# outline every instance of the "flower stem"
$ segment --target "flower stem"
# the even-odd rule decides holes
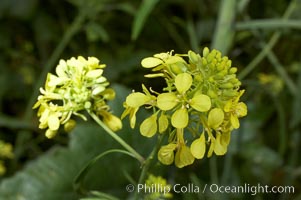
[[[141,165],[145,163],[145,159],[135,150],[129,145],[120,137],[114,132],[103,123],[98,117],[95,113],[88,111],[89,115],[95,120],[98,125],[99,125],[112,137],[122,146],[128,151],[134,155],[137,160],[141,163]]]
[[[159,136],[159,138],[155,147],[145,161],[143,167],[142,165],[142,169],[138,182],[138,184],[143,184],[146,178],[147,174],[148,171],[154,158],[160,147],[163,140],[164,136]],[[138,191],[137,189],[135,193],[135,198],[133,199],[138,199]]]

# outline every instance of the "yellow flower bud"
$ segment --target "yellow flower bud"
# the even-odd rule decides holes
[[[46,129],[48,130],[45,132],[45,136],[49,139],[50,139],[56,136],[57,132],[57,130]]]
[[[64,129],[66,132],[70,132],[74,129],[76,125],[76,121],[72,119],[69,119],[64,125]]]
[[[193,64],[197,64],[198,63],[200,59],[200,55],[199,55],[194,52],[190,50],[189,52],[188,50],[188,55],[190,62],[195,63]]]

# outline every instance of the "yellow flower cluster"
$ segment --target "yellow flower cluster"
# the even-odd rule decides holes
[[[1,175],[5,174],[6,170],[5,166],[4,165],[4,161],[1,159],[12,159],[14,157],[12,145],[8,143],[3,142],[5,141],[0,140],[0,175]]]
[[[66,61],[61,59],[56,69],[56,75],[48,73],[45,85],[45,88],[40,88],[41,94],[33,108],[39,108],[37,115],[40,117],[39,122],[39,128],[46,129],[46,137],[53,138],[58,132],[60,125],[64,125],[65,130],[68,132],[72,130],[76,123],[71,118],[72,114],[80,117],[86,121],[86,117],[80,111],[85,110],[96,113],[96,114],[101,116],[104,123],[108,125],[114,131],[121,129],[122,125],[120,119],[109,112],[109,107],[105,101],[114,99],[115,95],[115,90],[106,87],[110,84],[103,75],[104,64],[99,64],[99,60],[93,56],[86,59],[80,56],[77,59],[73,57]]]
[[[150,174],[147,179],[145,183],[145,186],[144,191],[146,194],[144,197],[144,199],[149,200],[167,199],[171,199],[173,196],[171,192],[172,185],[171,187],[171,185],[167,183],[166,179],[160,176],[155,176],[152,174]]]
[[[207,146],[209,146],[206,156],[210,157],[213,152],[217,155],[225,155],[230,139],[230,134],[233,129],[239,128],[239,118],[247,115],[247,105],[239,101],[245,90],[239,90],[241,83],[236,77],[237,68],[231,66],[231,61],[227,57],[223,57],[219,51],[215,50],[209,51],[209,48],[204,48],[202,56],[190,50],[187,54],[177,54],[173,55],[173,52],[155,54],[154,56],[143,59],[141,63],[144,68],[150,68],[154,73],[145,75],[149,78],[158,77],[164,78],[166,82],[166,86],[161,94],[150,89],[150,91],[142,84],[143,92],[134,92],[129,95],[124,103],[125,110],[121,118],[123,118],[129,115],[131,127],[134,128],[136,121],[136,114],[140,107],[153,108],[154,113],[143,121],[140,126],[140,131],[143,136],[151,137],[158,133],[162,134],[166,132],[169,136],[168,144],[161,147],[158,153],[158,160],[167,165],[174,163],[179,168],[192,164],[194,160],[204,158]],[[186,141],[189,138],[193,138],[192,142]]]

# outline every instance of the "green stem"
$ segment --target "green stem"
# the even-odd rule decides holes
[[[143,184],[145,181],[147,174],[148,171],[154,158],[158,151],[160,147],[163,140],[164,136],[159,136],[159,138],[155,147],[150,154],[146,160],[143,166],[142,171],[139,178],[138,183],[139,184]],[[135,194],[135,199],[138,199],[138,192],[136,189]]]
[[[120,137],[114,132],[103,123],[98,117],[95,113],[88,111],[89,115],[95,120],[98,125],[99,125],[113,138],[128,151],[133,154],[138,161],[142,164],[146,163],[145,162],[144,158],[135,150],[129,145]]]
[[[276,31],[272,36],[268,43],[267,44],[255,58],[238,74],[238,78],[241,80],[245,78],[250,72],[254,70],[263,59],[267,56],[271,49],[272,49],[279,39],[281,35],[281,31]],[[282,18],[284,20],[288,19],[295,9],[297,5],[296,0],[292,1],[291,2],[287,8]]]
[[[86,191],[83,186],[83,182],[85,177],[89,171],[95,164],[96,162],[105,156],[112,153],[119,153],[127,155],[132,157],[135,158],[135,156],[131,153],[127,151],[119,149],[111,149],[100,154],[88,162],[86,166],[83,168],[82,169],[75,178],[73,184],[73,186],[76,192],[77,192],[80,194],[85,194],[86,192]]]
[[[211,48],[215,48],[219,50],[224,54],[228,54],[227,53],[231,46],[235,32],[234,31],[233,26],[235,19],[237,3],[239,1],[235,0],[224,0],[226,1],[221,1],[218,19],[215,30],[214,29],[214,34],[212,43]]]

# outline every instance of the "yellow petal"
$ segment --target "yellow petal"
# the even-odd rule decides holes
[[[183,94],[184,93],[191,87],[192,83],[192,76],[190,74],[186,73],[180,73],[182,74],[178,74],[175,79],[175,85],[179,93]]]
[[[186,145],[184,145],[180,147],[176,153],[175,158],[175,164],[178,168],[182,168],[188,165],[191,165],[194,161],[195,158],[193,156],[190,151],[190,147],[189,149]]]
[[[54,136],[58,133],[57,132],[56,130],[47,129],[46,133],[45,131],[45,135],[48,139],[52,139],[50,138],[56,137]]]
[[[188,112],[186,108],[182,108],[177,110],[173,113],[173,114],[171,118],[171,121],[172,125],[176,128],[184,128],[188,125],[189,115],[188,117]]]
[[[224,144],[223,146],[221,143],[221,135],[222,134],[218,133],[217,132],[216,139],[214,142],[214,153],[217,155],[224,155],[227,151],[227,145]]]
[[[158,153],[158,159],[162,164],[169,165],[173,163],[174,159],[174,150],[176,149],[177,145],[172,143],[169,144],[161,147]]]
[[[89,78],[97,78],[101,76],[103,74],[103,70],[101,69],[97,69],[89,71],[86,73],[86,77]]]
[[[158,120],[159,128],[159,133],[163,133],[168,127],[169,124],[167,116],[162,113],[161,114]]]
[[[145,136],[146,137],[152,137],[157,131],[157,114],[153,114],[153,115],[145,119],[140,126],[140,131],[141,135]]]
[[[136,108],[131,108],[130,114],[129,119],[130,117],[130,125],[132,129],[135,127],[136,119],[136,114],[139,108],[138,107]]]
[[[230,112],[232,107],[232,103],[233,105],[232,100],[228,100],[230,101],[227,101],[224,107],[224,111],[226,112]]]
[[[203,133],[200,137],[200,138],[197,139],[192,142],[190,149],[193,156],[198,159],[202,159],[204,156],[206,148],[205,139],[205,137]]]
[[[238,129],[240,126],[239,120],[238,120],[237,116],[236,116],[232,114],[231,113],[230,120],[231,124],[234,129]]]
[[[119,118],[112,114],[108,112],[105,112],[105,114],[101,116],[103,116],[103,121],[111,130],[115,132],[116,131],[120,130],[122,127],[122,123],[120,119],[121,118]]]
[[[247,115],[247,107],[245,103],[241,102],[240,101],[237,105],[236,109],[235,110],[238,117],[242,117]]]
[[[199,95],[195,95],[190,101],[190,103],[191,107],[192,107],[196,110],[201,111],[199,112],[204,112],[208,111],[211,107],[211,100],[209,96],[202,94],[197,94]]]
[[[149,58],[145,58],[141,61],[141,65],[145,68],[152,68],[157,66],[163,63],[163,61],[161,59],[152,57],[147,57]]]
[[[53,130],[54,131],[58,130],[60,125],[60,122],[58,116],[55,114],[51,114],[48,119],[48,123],[49,129]]]
[[[149,99],[145,94],[138,92],[134,92],[136,93],[131,93],[131,94],[127,96],[126,100],[126,104],[131,107],[139,107],[145,104]]]
[[[223,132],[221,135],[221,144],[224,145],[228,146],[230,142],[231,134],[230,132]]]
[[[213,129],[217,129],[222,123],[224,119],[224,111],[223,113],[222,109],[218,108],[216,108],[212,109],[209,113],[208,118],[208,123],[209,127],[212,127]]]
[[[176,95],[173,93],[161,93],[163,94],[159,94],[157,98],[157,105],[160,109],[165,111],[168,110],[172,109],[173,108],[178,104]]]

